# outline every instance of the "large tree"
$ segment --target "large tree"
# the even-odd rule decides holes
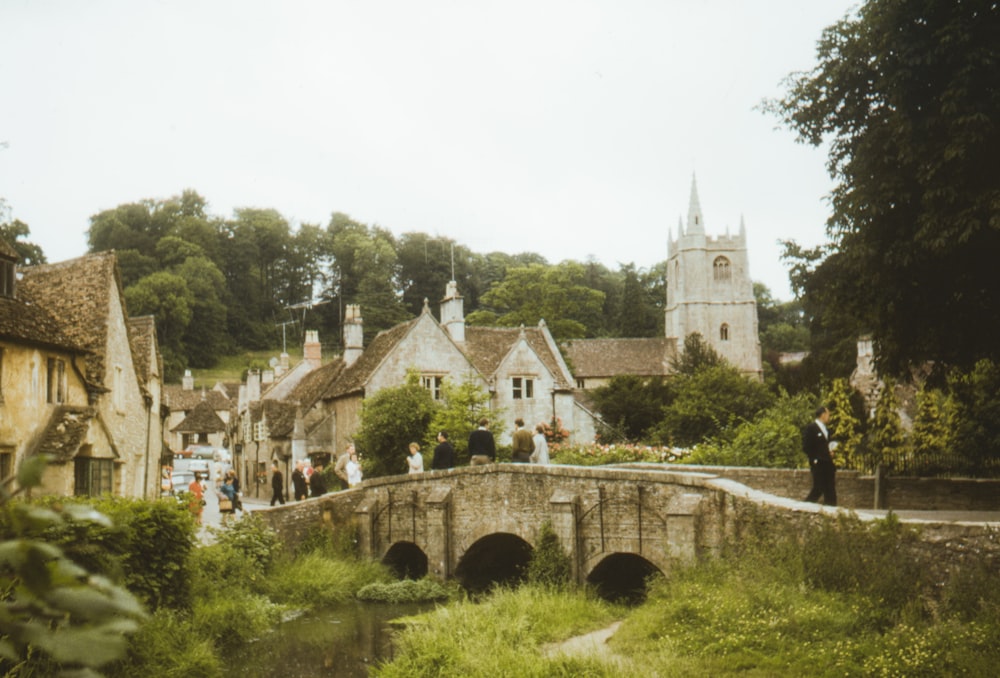
[[[1000,278],[995,273],[996,252],[1000,252],[1000,89],[997,85],[1000,62],[1000,4],[992,0],[870,0],[854,14],[825,30],[818,45],[819,64],[810,72],[793,76],[787,96],[769,105],[806,142],[817,145],[830,140],[828,168],[836,182],[828,231],[839,254],[837,287],[827,292],[829,302],[843,308],[872,330],[878,365],[884,372],[900,372],[910,364],[931,360],[968,367],[980,358],[1000,358],[1000,345],[986,328],[1000,326]]]

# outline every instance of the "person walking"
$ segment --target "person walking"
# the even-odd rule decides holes
[[[188,488],[188,492],[192,494],[192,499],[189,503],[189,509],[196,519],[196,524],[201,525],[204,508],[205,504],[203,488],[196,472]]]
[[[324,467],[322,462],[317,462],[310,477],[310,488],[312,497],[319,497],[327,493],[326,480],[323,474]]]
[[[545,424],[539,423],[535,429],[535,433],[532,439],[534,443],[534,451],[531,455],[531,462],[537,464],[546,465],[550,463],[547,441],[545,434]]]
[[[341,489],[348,489],[350,485],[346,468],[350,460],[351,456],[355,451],[355,447],[353,443],[348,445],[346,449],[338,459],[334,468],[334,472],[340,481],[341,485]]]
[[[294,497],[296,501],[304,500],[308,495],[306,477],[304,473],[304,463],[300,460],[295,463],[295,469],[291,476],[293,484]]]
[[[809,465],[812,478],[812,489],[803,501],[810,502],[816,502],[822,496],[826,505],[833,506],[837,505],[835,482],[836,469],[832,457],[832,450],[836,448],[836,443],[831,441],[826,425],[830,417],[829,410],[821,405],[815,412],[815,420],[806,426],[803,430],[803,450],[809,461]]]
[[[277,461],[272,463],[272,476],[271,480],[272,492],[272,496],[270,504],[273,507],[276,503],[285,504],[284,491],[284,484],[283,475],[279,468]]]
[[[409,474],[413,474],[422,473],[424,470],[422,457],[419,444],[415,442],[411,442],[409,445],[409,455],[407,460],[408,462]]]
[[[236,506],[236,497],[231,477],[227,474],[217,489],[217,496],[219,504],[220,521],[223,526],[228,525],[230,521],[235,514]]]
[[[483,465],[495,462],[495,442],[492,434],[488,429],[489,421],[486,417],[479,420],[479,427],[470,433],[468,441],[468,449],[470,456],[470,466]]]
[[[445,470],[454,468],[455,464],[455,452],[454,448],[448,439],[448,433],[445,431],[440,431],[437,435],[438,445],[435,447],[432,460],[432,470]]]
[[[515,429],[512,438],[512,461],[515,463],[529,463],[535,447],[531,432],[524,428],[524,420],[520,417],[515,420]]]
[[[350,453],[350,457],[346,466],[346,470],[348,481],[349,488],[357,487],[362,481],[362,471],[356,450],[352,444],[349,449]]]

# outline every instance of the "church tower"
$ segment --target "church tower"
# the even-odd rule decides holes
[[[667,293],[665,316],[665,329],[667,338],[676,338],[679,352],[687,335],[697,332],[727,361],[748,376],[763,378],[756,306],[749,270],[745,227],[742,218],[738,235],[707,236],[695,179],[693,178],[686,226],[679,222],[677,237],[668,240]]]

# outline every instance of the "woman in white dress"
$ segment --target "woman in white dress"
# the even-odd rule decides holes
[[[544,424],[538,424],[535,429],[535,433],[532,438],[534,443],[535,448],[530,459],[532,463],[541,464],[550,464],[547,442],[544,432],[545,429]]]

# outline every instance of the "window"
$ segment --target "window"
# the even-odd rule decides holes
[[[585,379],[580,378],[576,379],[576,384],[577,388],[582,389],[586,388],[585,387]]]
[[[54,358],[49,358],[47,362],[47,402],[57,404],[64,403],[66,399],[66,381],[65,360]]]
[[[15,262],[4,259],[0,259],[0,296],[13,298],[14,294],[15,276]]]
[[[113,474],[114,462],[110,459],[98,459],[87,457],[77,457],[75,461],[75,488],[74,492],[76,496],[96,496],[113,493]]]
[[[720,340],[725,341],[729,341],[729,327],[727,323],[723,323],[720,328]]]
[[[524,377],[514,377],[512,380],[512,395],[513,399],[529,399],[533,398],[533,379]]]
[[[713,278],[717,281],[727,281],[731,279],[731,267],[730,262],[726,257],[720,256],[713,261]]]
[[[442,388],[444,377],[437,375],[421,375],[421,385],[430,391],[434,400],[437,401],[442,399]]]

